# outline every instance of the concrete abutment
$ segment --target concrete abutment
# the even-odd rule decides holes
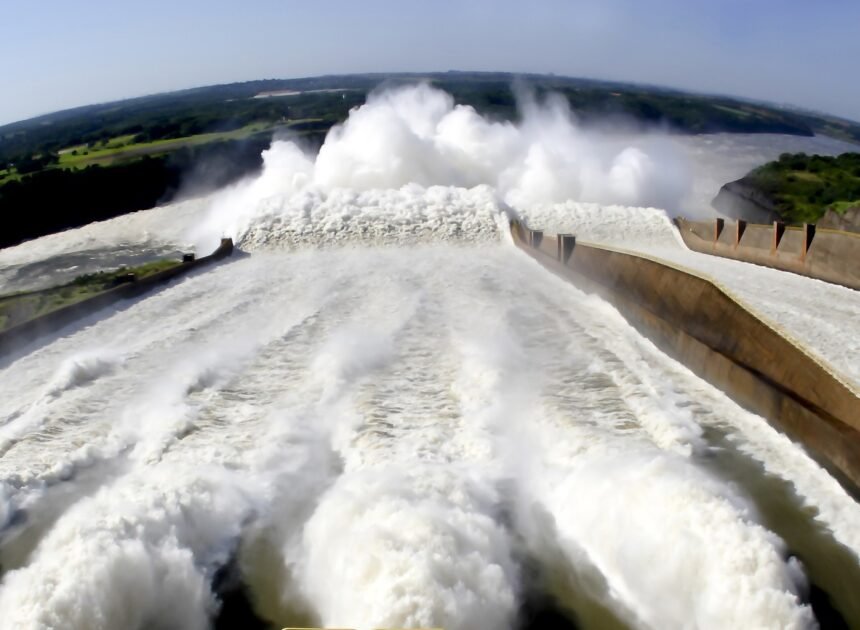
[[[826,366],[818,362],[799,342],[768,324],[711,279],[655,259],[607,247],[576,241],[572,235],[557,235],[556,240],[544,236],[534,247],[530,229],[515,220],[510,227],[515,244],[550,270],[587,291],[597,293],[613,305],[639,331],[662,350],[729,395],[739,405],[760,416],[806,448],[823,465],[857,498],[860,493],[860,398],[857,387],[845,382]],[[737,230],[724,230],[733,241],[737,236]],[[545,244],[555,240],[551,248]]]

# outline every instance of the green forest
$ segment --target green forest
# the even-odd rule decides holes
[[[851,207],[860,207],[860,153],[846,153],[836,157],[785,153],[778,159],[752,171],[742,181],[767,195],[772,200],[777,211],[789,223],[816,222],[828,208],[840,213]]]

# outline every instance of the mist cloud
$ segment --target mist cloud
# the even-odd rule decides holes
[[[210,240],[223,234],[240,240],[250,229],[289,215],[318,213],[325,206],[328,215],[376,212],[393,190],[425,190],[439,186],[470,190],[484,185],[501,205],[521,210],[540,204],[576,201],[677,210],[691,183],[683,154],[670,139],[657,133],[641,134],[634,140],[581,127],[563,98],[551,95],[541,100],[528,93],[519,94],[520,119],[517,123],[489,120],[470,106],[456,105],[452,96],[425,83],[373,92],[364,105],[353,110],[343,124],[333,127],[316,157],[308,154],[292,141],[275,141],[264,154],[264,170],[259,177],[217,195],[206,229]],[[343,191],[364,195],[363,206],[357,209],[332,200],[339,198],[348,205],[355,195],[345,195]]]

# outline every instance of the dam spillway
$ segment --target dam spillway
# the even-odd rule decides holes
[[[0,476],[3,480],[0,614],[26,628],[63,620],[77,628],[124,621],[131,615],[170,627],[205,627],[212,612],[208,585],[215,569],[234,557],[261,617],[285,625],[306,619],[326,626],[486,628],[515,627],[523,594],[537,579],[586,628],[610,619],[619,626],[672,626],[694,616],[707,628],[744,624],[804,626],[814,619],[804,582],[826,593],[841,615],[856,619],[850,585],[857,576],[857,506],[822,468],[763,420],[746,411],[642,338],[610,305],[556,278],[508,244],[481,243],[257,254],[191,278],[43,346],[3,369]],[[123,590],[121,578],[133,584],[154,584],[147,592]],[[675,604],[667,609],[655,596],[672,591]],[[44,582],[59,586],[50,597],[36,587]],[[658,574],[649,568],[657,557],[665,564]],[[184,606],[164,606],[178,596]]]
[[[608,300],[645,336],[751,411],[765,417],[819,455],[820,461],[844,482],[848,490],[857,497],[860,478],[860,389],[817,358],[804,344],[762,317],[725,287],[705,276],[651,257],[604,246],[576,242],[575,235],[549,235],[529,229],[516,220],[511,222],[511,233],[516,244],[549,269]]]

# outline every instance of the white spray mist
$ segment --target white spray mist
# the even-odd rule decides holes
[[[476,187],[486,187],[496,202],[495,213],[505,212],[505,204],[521,209],[569,200],[676,209],[689,188],[689,174],[681,153],[668,138],[655,134],[640,135],[635,141],[581,128],[563,98],[551,96],[541,102],[529,94],[520,98],[522,119],[519,123],[490,121],[470,106],[456,105],[452,96],[425,83],[372,93],[364,105],[353,110],[343,124],[333,127],[316,157],[305,154],[295,142],[277,141],[264,154],[264,170],[259,177],[226,190],[214,199],[208,221],[192,237],[210,247],[222,234],[241,241],[252,233],[251,246],[275,230],[307,233],[358,226],[355,236],[366,238],[369,224],[383,222],[397,230],[409,223],[421,223],[430,231],[455,231],[450,225],[463,221],[486,206],[459,208],[450,216],[441,216],[440,210],[425,211],[429,191],[439,186],[457,189],[457,197]]]

